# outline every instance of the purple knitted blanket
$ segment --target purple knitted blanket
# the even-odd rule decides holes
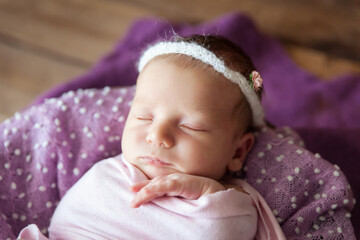
[[[0,225],[0,239],[14,238],[23,227],[30,223],[35,223],[45,232],[56,204],[66,191],[92,164],[106,157],[120,153],[119,144],[124,122],[133,93],[133,88],[72,91],[61,96],[65,92],[82,88],[101,88],[105,86],[134,85],[137,76],[135,63],[142,49],[148,44],[160,38],[168,38],[174,30],[180,35],[188,35],[196,33],[207,33],[223,35],[241,46],[248,53],[263,76],[266,92],[263,102],[268,120],[278,126],[294,126],[303,138],[308,149],[318,152],[335,166],[302,148],[302,142],[297,134],[287,127],[258,133],[257,142],[247,162],[247,180],[265,197],[289,239],[313,239],[321,236],[325,239],[355,239],[354,231],[350,223],[350,212],[354,205],[350,184],[356,198],[359,194],[360,177],[355,171],[359,169],[360,145],[360,112],[355,109],[360,109],[360,76],[344,76],[329,82],[324,82],[298,68],[288,57],[277,42],[258,32],[249,19],[243,15],[233,14],[199,26],[173,25],[153,19],[142,20],[135,23],[126,36],[109,55],[104,58],[88,73],[53,89],[37,99],[38,106],[26,110],[0,125]],[[355,229],[360,229],[359,209],[356,205],[352,218]],[[43,103],[44,98],[60,97]],[[349,186],[343,171],[349,180]]]

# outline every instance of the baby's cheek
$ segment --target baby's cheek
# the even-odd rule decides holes
[[[132,137],[133,137],[132,141],[138,145],[139,144],[141,145],[146,144],[146,139],[148,134],[147,133],[147,128],[145,127],[140,127],[136,129],[135,128],[133,132],[132,133]]]
[[[135,132],[134,129],[128,126],[126,127],[125,127],[122,138],[122,149],[124,154],[128,152],[129,151],[133,151],[137,144],[138,144],[137,142],[139,138],[136,130]]]
[[[184,154],[193,156],[198,156],[204,149],[204,144],[200,141],[196,139],[191,137],[187,137],[186,139],[184,138],[178,138],[176,142],[176,145]]]
[[[194,168],[201,166],[202,164],[206,164],[210,156],[210,150],[208,146],[203,144],[200,144],[196,142],[191,142],[187,144],[179,144],[179,152],[182,156],[181,157],[187,161],[189,166],[191,166]]]

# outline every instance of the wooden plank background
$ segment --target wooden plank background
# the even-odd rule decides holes
[[[279,40],[294,61],[304,68],[325,80],[346,73],[360,73],[360,3],[356,0],[246,0],[185,0],[179,1],[157,0],[32,0],[0,0],[0,123],[29,104],[35,97],[49,88],[87,71],[98,59],[111,50],[115,43],[123,36],[133,20],[142,17],[156,16],[171,21],[179,21],[191,23],[197,23],[213,19],[229,12],[238,11],[244,12],[253,18],[260,30]]]

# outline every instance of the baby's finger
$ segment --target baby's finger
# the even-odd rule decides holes
[[[169,181],[165,179],[161,179],[160,181],[158,178],[156,182],[152,181],[145,186],[139,191],[138,192],[132,201],[130,205],[135,208],[140,206],[145,203],[150,201],[158,197],[166,195],[173,196],[177,195],[172,192],[175,190],[170,187],[174,185],[169,183]],[[175,182],[173,181],[169,180],[171,181],[170,182]]]
[[[139,207],[145,203],[150,201],[164,194],[160,194],[156,192],[152,192],[147,190],[144,188],[142,188],[135,196],[132,201],[131,200],[130,206],[134,208],[138,208]]]
[[[130,191],[135,192],[139,192],[140,190],[151,182],[151,180],[145,180],[147,181],[143,181],[135,184],[131,186],[130,186],[129,190],[130,188]]]

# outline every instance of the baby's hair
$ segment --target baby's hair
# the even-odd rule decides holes
[[[195,43],[214,53],[219,58],[224,61],[225,65],[232,70],[241,73],[250,82],[250,75],[255,69],[254,65],[251,60],[240,47],[224,37],[211,35],[194,35],[187,37],[182,37],[175,35],[171,41],[178,42],[184,42]],[[217,72],[209,65],[190,56],[179,54],[170,54],[157,57],[168,60],[170,62],[174,62],[185,68],[196,68],[211,72],[220,76],[222,75]],[[241,119],[245,127],[242,132],[252,131],[252,116],[249,104],[243,94],[241,94],[241,98],[233,110],[233,115]],[[255,92],[260,100],[262,93],[262,88],[258,91]],[[229,80],[227,84],[233,84]]]

